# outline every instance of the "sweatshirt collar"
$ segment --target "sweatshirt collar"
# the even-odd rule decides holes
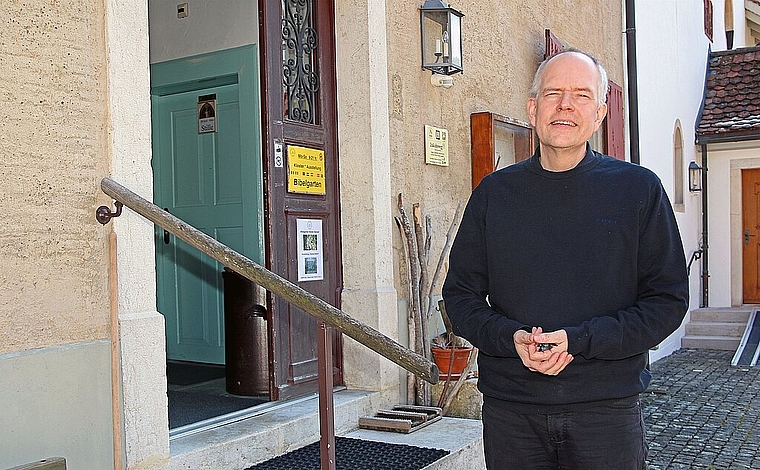
[[[556,172],[547,170],[543,168],[540,162],[540,150],[538,147],[534,154],[530,159],[528,163],[529,170],[544,177],[557,179],[566,178],[586,171],[597,165],[601,159],[601,154],[598,153],[592,150],[588,142],[586,145],[586,153],[583,159],[574,167],[568,170]]]

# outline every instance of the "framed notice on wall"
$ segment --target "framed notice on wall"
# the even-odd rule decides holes
[[[448,137],[448,130],[428,125],[424,125],[425,138],[425,163],[442,166],[449,166]]]

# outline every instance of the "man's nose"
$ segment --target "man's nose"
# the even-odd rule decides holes
[[[567,92],[562,92],[560,95],[560,100],[559,98],[558,105],[559,109],[569,109],[573,108],[572,97],[571,93]]]

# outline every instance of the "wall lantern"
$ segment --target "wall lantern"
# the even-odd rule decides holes
[[[702,190],[702,168],[696,162],[692,161],[689,165],[689,191],[694,192],[698,192]]]
[[[441,0],[425,0],[424,4],[420,7],[422,67],[431,71],[435,74],[448,76],[462,71],[461,19],[464,15],[460,12],[450,7]],[[453,83],[453,79],[441,80],[440,78],[432,81],[442,85]]]

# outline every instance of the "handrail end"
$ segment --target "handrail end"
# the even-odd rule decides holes
[[[435,363],[431,363],[431,365],[429,373],[429,378],[425,378],[426,381],[432,385],[439,383],[440,379],[440,372],[436,364]]]

